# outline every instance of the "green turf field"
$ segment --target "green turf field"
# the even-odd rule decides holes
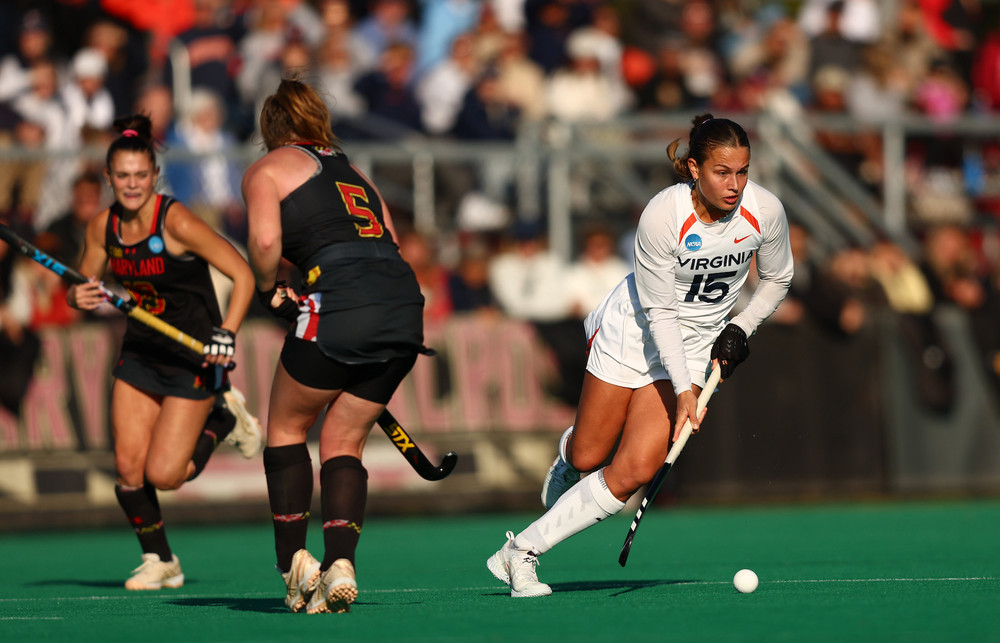
[[[244,525],[228,527],[168,526],[174,550],[180,556],[188,582],[181,589],[144,593],[126,593],[121,584],[140,556],[129,530],[0,534],[0,637],[4,641],[529,641],[945,641],[1000,641],[1000,547],[1000,500],[880,503],[740,508],[656,508],[645,517],[625,569],[616,560],[632,515],[618,515],[566,542],[542,558],[538,576],[553,586],[552,597],[513,600],[485,568],[485,559],[503,544],[505,529],[520,530],[534,517],[527,514],[368,520],[358,553],[359,598],[348,615],[294,615],[283,608],[283,585],[274,569],[270,525]],[[762,581],[755,594],[738,595],[730,580],[741,567],[754,568]],[[320,556],[319,525],[314,520],[310,548]]]

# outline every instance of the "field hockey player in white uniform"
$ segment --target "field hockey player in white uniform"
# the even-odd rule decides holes
[[[510,586],[512,597],[545,596],[552,588],[536,579],[537,558],[565,539],[620,511],[629,497],[652,479],[687,419],[696,433],[703,418],[697,414],[697,397],[716,361],[725,380],[749,354],[748,338],[778,306],[791,283],[793,266],[786,215],[778,198],[749,179],[750,149],[747,134],[738,123],[706,114],[694,118],[686,156],[675,156],[679,141],[672,142],[667,151],[682,182],[662,190],[650,200],[640,218],[636,237],[634,269],[585,320],[590,353],[575,424],[561,436],[558,455],[545,481],[541,498],[548,511],[519,534],[507,533],[507,543],[486,561],[490,572]],[[760,281],[749,303],[739,315],[727,320],[755,256]]]

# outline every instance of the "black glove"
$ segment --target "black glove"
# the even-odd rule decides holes
[[[233,356],[235,347],[235,334],[229,330],[217,327],[213,327],[211,340],[204,345],[203,352],[205,356],[222,356],[231,358]]]
[[[746,360],[750,353],[747,336],[743,330],[737,325],[730,323],[722,331],[714,343],[711,352],[711,359],[718,358],[722,379],[728,379],[734,371],[737,365]]]
[[[259,300],[268,311],[274,316],[287,321],[292,324],[297,320],[299,313],[298,304],[290,299],[283,297],[282,302],[279,306],[273,307],[271,303],[274,295],[279,287],[285,287],[285,282],[281,281],[277,281],[273,287],[266,291],[257,289],[257,295]]]

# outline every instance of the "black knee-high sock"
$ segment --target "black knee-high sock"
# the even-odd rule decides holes
[[[323,463],[320,474],[322,505],[323,528],[325,552],[321,568],[325,571],[336,559],[345,558],[354,563],[356,550],[362,527],[366,502],[368,474],[360,460],[352,456],[339,456],[330,459]]]
[[[192,457],[195,468],[192,474],[188,477],[188,481],[195,479],[204,469],[210,457],[216,448],[219,441],[224,439],[234,428],[236,421],[235,416],[223,405],[216,405],[209,414],[202,432],[196,444]]]
[[[155,487],[147,483],[143,487],[133,488],[116,485],[115,492],[118,500],[137,536],[143,553],[157,553],[162,561],[172,560],[172,553],[167,541]]]
[[[273,520],[277,565],[283,573],[291,569],[291,561],[295,552],[305,547],[313,488],[313,473],[310,456],[306,443],[278,447],[267,447],[262,453]]]

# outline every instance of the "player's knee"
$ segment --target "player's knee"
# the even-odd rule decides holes
[[[573,441],[570,441],[567,453],[569,458],[568,464],[578,471],[583,472],[589,472],[600,468],[604,463],[608,455],[591,448],[580,447],[576,447]]]
[[[152,467],[146,470],[145,480],[159,490],[174,490],[180,487],[187,479],[187,473],[186,468],[182,470],[178,470],[156,467]]]

